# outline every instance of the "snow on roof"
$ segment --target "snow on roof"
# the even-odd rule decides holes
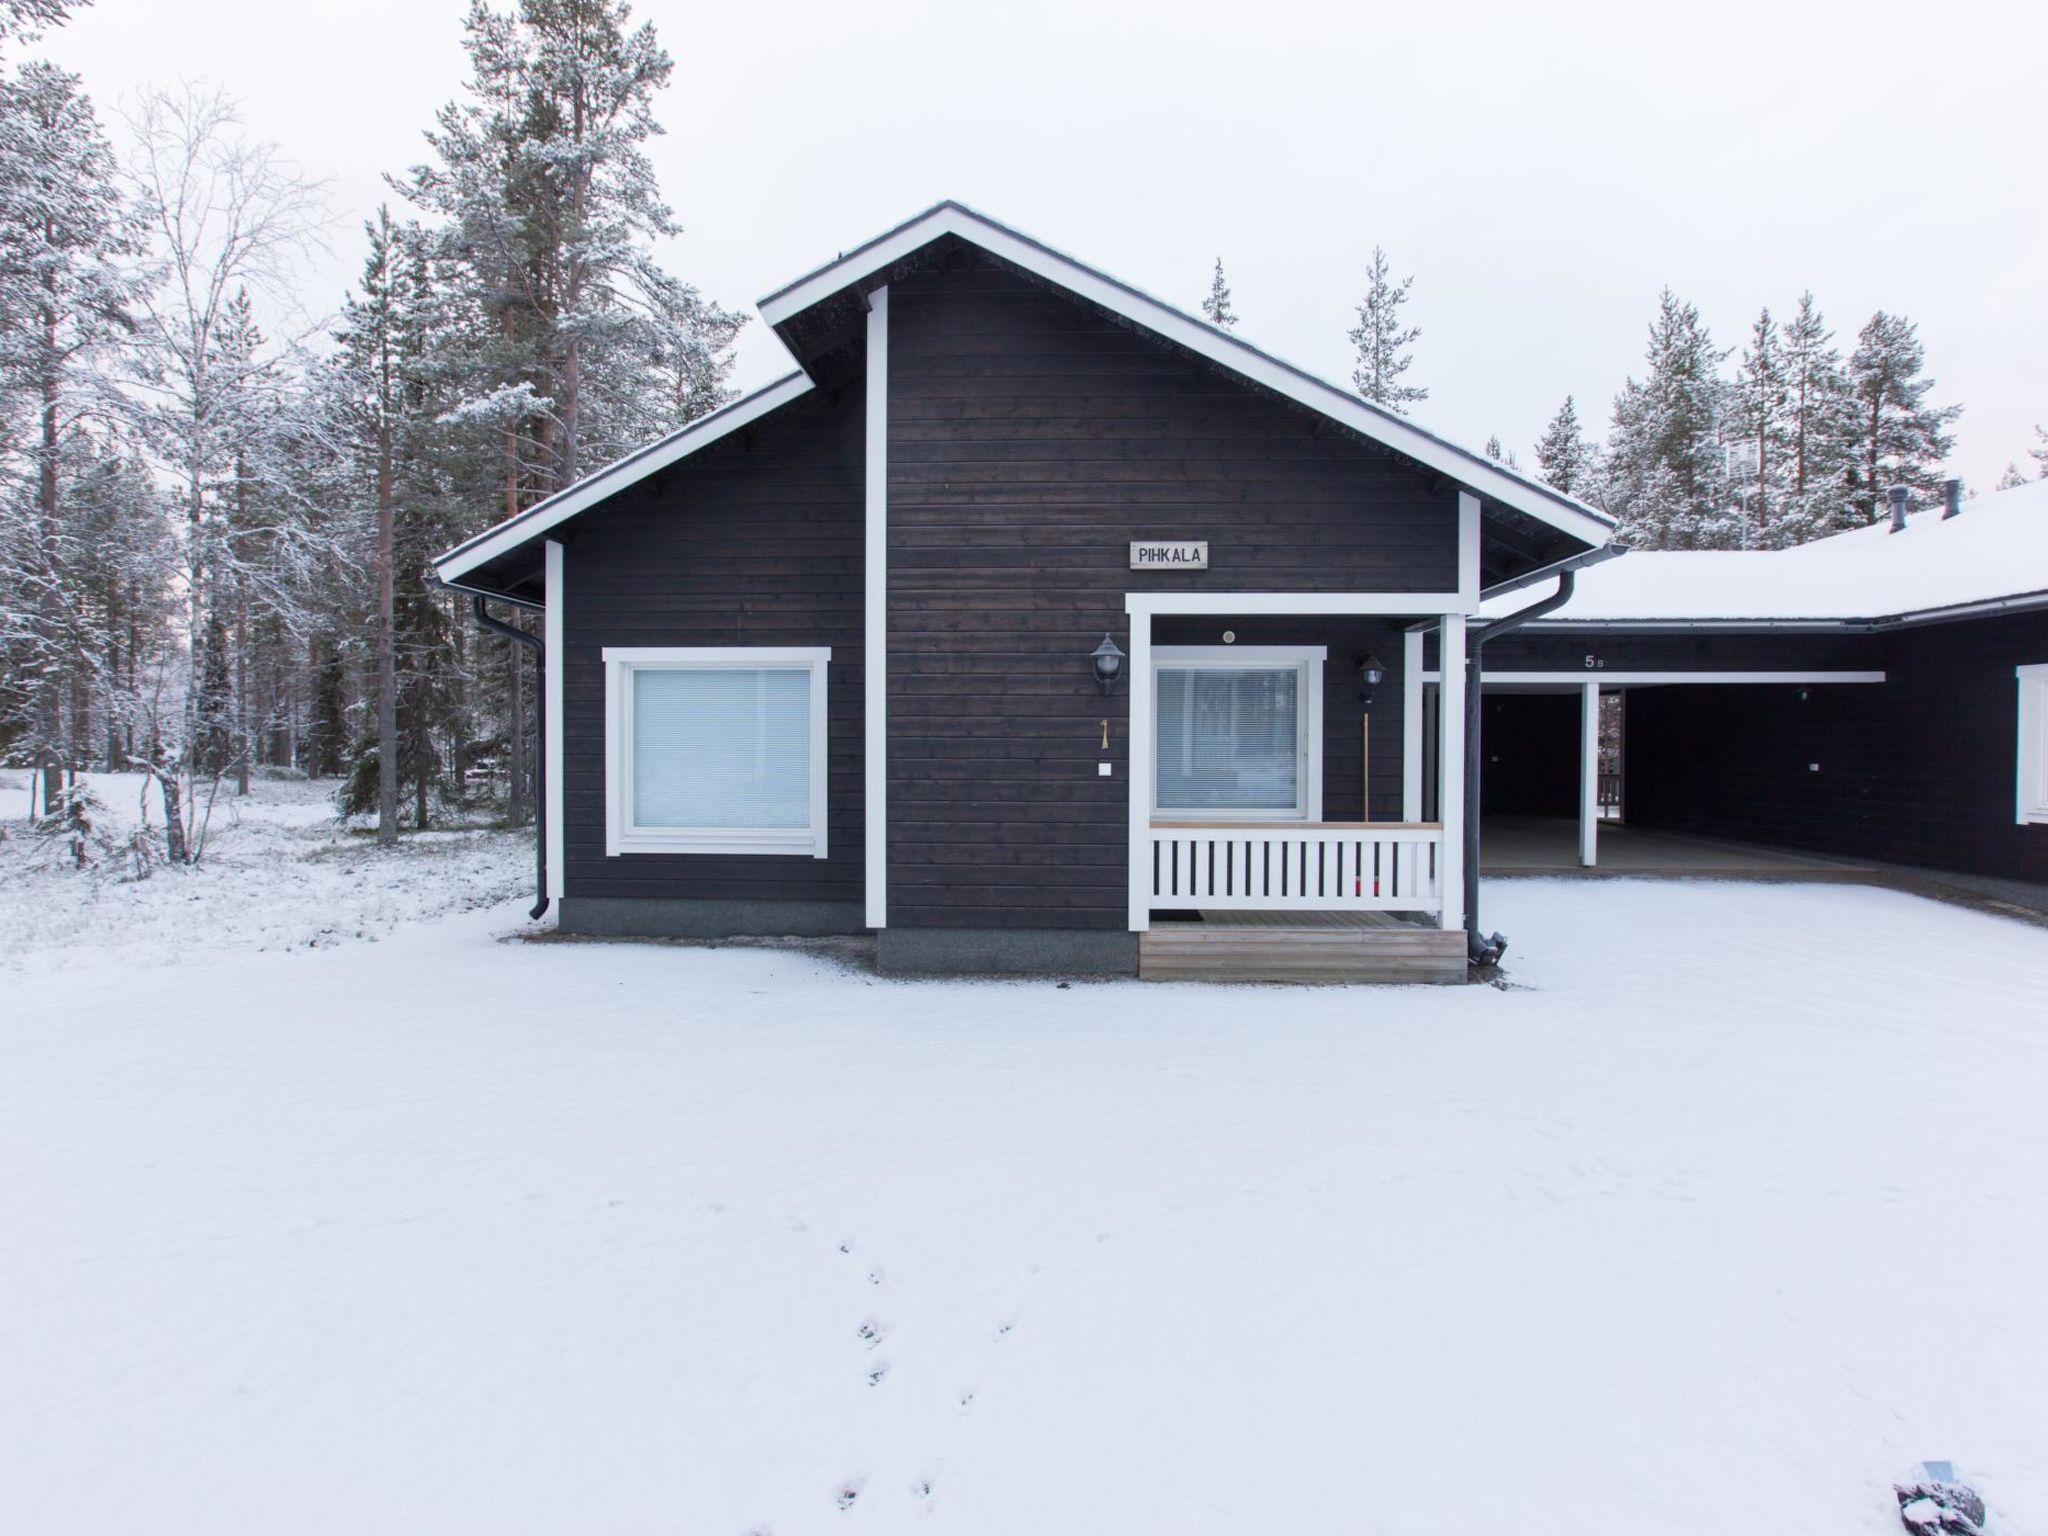
[[[1635,552],[1581,572],[1573,599],[1545,622],[1838,622],[1892,619],[2048,592],[2048,479],[1965,500],[1957,517],[1945,520],[1939,505],[1909,514],[1906,529],[1894,535],[1887,520],[1779,551]],[[1527,592],[1489,602],[1483,612],[1492,617],[1528,605]]]

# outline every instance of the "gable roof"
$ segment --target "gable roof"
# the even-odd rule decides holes
[[[1893,534],[1887,520],[1777,551],[1640,552],[1580,574],[1572,601],[1530,628],[1582,625],[1688,627],[1891,626],[1967,616],[1990,609],[2048,605],[2048,481],[2036,481],[2010,490],[1970,497],[1955,518],[1945,519],[1939,505],[1910,514],[1905,529]]]
[[[1615,525],[1605,514],[1479,453],[1465,449],[1237,337],[954,201],[943,202],[769,294],[758,303],[763,319],[777,332],[796,316],[850,288],[866,285],[898,261],[948,235],[964,241],[1448,477],[1485,498],[1589,546],[1605,545]],[[812,379],[797,371],[611,464],[433,559],[435,575],[457,586],[462,577],[814,388]]]
[[[840,291],[866,282],[921,248],[948,234],[1014,265],[1431,468],[1489,498],[1590,545],[1605,543],[1615,526],[1602,512],[1470,449],[1466,449],[1238,337],[960,203],[948,199],[764,297],[757,307],[773,329]]]

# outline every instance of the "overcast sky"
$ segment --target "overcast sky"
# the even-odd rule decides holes
[[[2048,8],[2036,3],[1527,4],[1115,4],[1115,0],[639,2],[678,62],[653,156],[686,231],[663,258],[713,298],[750,313],[758,296],[937,200],[953,196],[1162,297],[1193,309],[1223,256],[1246,338],[1337,381],[1349,378],[1348,329],[1375,241],[1415,280],[1417,420],[1473,446],[1495,432],[1523,457],[1565,393],[1604,432],[1616,387],[1640,365],[1646,325],[1662,284],[1697,302],[1722,345],[1736,345],[1763,303],[1784,314],[1810,286],[1848,351],[1857,328],[1880,306],[1917,320],[1941,401],[1966,405],[1954,467],[1983,490],[2048,421],[2048,120],[2040,103]],[[331,186],[334,258],[308,275],[309,301],[330,308],[360,265],[362,219],[385,193],[379,176],[420,158],[420,130],[462,82],[461,0],[102,0],[42,46],[110,107],[149,82],[211,76],[243,98],[247,123]],[[758,384],[786,368],[786,354],[756,320],[741,345],[740,382]]]

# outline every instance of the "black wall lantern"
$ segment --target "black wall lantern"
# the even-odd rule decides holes
[[[1106,695],[1110,693],[1121,673],[1124,654],[1106,631],[1100,643],[1090,655],[1096,680],[1102,692]]]
[[[1384,671],[1376,655],[1368,650],[1363,660],[1359,672],[1362,700],[1369,703],[1374,692],[1384,679]]]

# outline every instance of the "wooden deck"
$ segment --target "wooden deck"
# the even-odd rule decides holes
[[[1228,910],[1202,912],[1200,921],[1159,920],[1140,936],[1139,972],[1142,979],[1238,982],[1346,983],[1440,983],[1466,980],[1465,937],[1461,929],[1446,931],[1406,913],[1341,911],[1273,912]]]

